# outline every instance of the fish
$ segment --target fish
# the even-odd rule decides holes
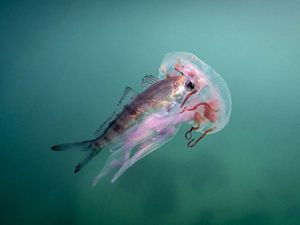
[[[132,158],[131,163],[135,160],[139,159],[145,155],[147,149],[154,149],[159,147],[174,135],[177,130],[175,126],[179,124],[174,122],[170,113],[175,106],[179,104],[179,96],[186,92],[183,88],[185,81],[184,77],[170,77],[163,80],[159,80],[153,76],[148,75],[143,80],[143,85],[152,84],[146,90],[139,94],[134,94],[133,89],[127,87],[121,99],[125,99],[128,95],[133,93],[132,101],[127,104],[123,107],[121,112],[116,115],[114,119],[107,124],[106,128],[101,132],[97,138],[77,143],[71,143],[52,146],[51,149],[55,151],[64,151],[76,147],[80,147],[89,153],[76,165],[74,172],[77,173],[93,158],[101,151],[106,148],[110,148],[113,156],[106,165],[106,169],[98,176],[98,180],[114,167],[117,167],[130,158],[130,152],[134,147],[138,146],[134,158]],[[114,182],[121,174],[121,171],[113,179]]]
[[[95,133],[96,138],[79,142],[55,145],[50,148],[54,151],[63,151],[77,148],[86,152],[84,156],[75,167],[74,172],[77,173],[91,160],[103,150],[109,150],[111,153],[104,166],[93,181],[93,187],[105,176],[114,170],[116,171],[111,180],[113,184],[123,173],[135,163],[172,139],[176,134],[182,123],[189,123],[193,124],[190,130],[186,132],[185,136],[188,141],[188,147],[193,147],[207,134],[215,132],[220,127],[224,125],[224,120],[220,123],[219,118],[222,118],[225,111],[219,107],[226,107],[219,103],[223,100],[218,88],[209,85],[211,80],[205,78],[203,71],[196,65],[194,61],[198,62],[198,58],[191,53],[177,52],[178,53],[167,54],[160,68],[160,76],[146,75],[141,82],[144,89],[140,94],[129,87],[125,88],[124,92],[111,116],[105,121]],[[201,91],[208,88],[212,94],[208,99],[203,99]],[[202,132],[202,135],[196,140],[192,138],[192,132],[196,130]]]

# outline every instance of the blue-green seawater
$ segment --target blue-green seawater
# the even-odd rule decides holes
[[[0,183],[1,211],[0,223],[4,225],[24,224],[33,225],[63,224],[144,225],[270,225],[300,225],[300,12],[300,1],[157,1],[0,1],[0,113],[1,179]],[[187,148],[184,133],[189,126],[182,126],[180,131],[174,139],[130,168],[115,184],[111,185],[108,177],[102,180],[94,189],[91,185],[92,179],[102,167],[109,153],[104,151],[79,173],[75,175],[72,170],[84,153],[79,151],[54,152],[49,149],[54,144],[93,138],[95,129],[111,114],[126,85],[142,92],[141,80],[144,75],[157,75],[159,66],[164,54],[170,51],[183,51],[192,52],[213,67],[226,81],[231,91],[233,106],[230,122],[223,131],[207,137],[192,150]]]

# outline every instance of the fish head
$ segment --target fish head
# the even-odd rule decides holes
[[[181,75],[175,76],[174,78],[176,77],[172,95],[176,101],[178,103],[183,104],[183,101],[185,105],[186,104],[191,100],[187,98],[190,98],[193,94],[195,97],[198,92],[199,94],[200,89],[206,85],[206,83],[205,79],[202,79],[199,75],[195,73],[191,73],[189,70],[187,74],[187,71],[191,65],[186,66],[185,68],[181,68],[180,65],[176,65],[176,71],[179,71]],[[172,76],[168,75],[167,78],[174,77]]]

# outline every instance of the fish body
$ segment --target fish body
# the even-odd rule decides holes
[[[170,77],[163,80],[159,80],[138,95],[129,103],[125,105],[120,113],[111,121],[103,132],[96,139],[81,142],[64,144],[53,146],[52,149],[56,151],[61,151],[76,147],[80,147],[88,152],[76,166],[74,172],[77,173],[93,158],[102,150],[106,148],[112,152],[112,159],[107,162],[104,168],[97,177],[97,181],[105,175],[112,169],[120,167],[128,160],[131,155],[132,151],[139,148],[143,149],[150,146],[152,151],[156,149],[172,137],[177,131],[176,127],[181,121],[175,118],[174,109],[179,107],[183,97],[177,97],[187,92],[182,88],[185,81],[185,77]],[[159,144],[155,144],[155,149],[153,146],[157,139],[160,139]],[[114,177],[114,180],[122,174]],[[140,153],[140,157],[145,155]],[[179,122],[174,123],[175,120]]]
[[[140,123],[146,118],[158,112],[167,114],[170,109],[174,106],[174,95],[176,94],[176,90],[183,84],[183,79],[180,77],[170,77],[170,78],[157,82],[135,97],[133,101],[124,107],[122,111],[109,125],[102,135],[95,140],[95,145],[101,146],[114,142],[114,139],[127,132],[126,131]]]

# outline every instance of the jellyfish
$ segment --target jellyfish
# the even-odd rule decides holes
[[[180,113],[185,114],[188,122],[191,126],[189,130],[185,133],[185,138],[188,140],[187,147],[193,147],[206,135],[215,133],[221,131],[227,124],[229,120],[231,112],[231,95],[228,86],[224,80],[215,70],[192,53],[184,52],[171,52],[166,54],[159,68],[159,79],[165,79],[168,77],[183,76],[187,77],[191,82],[191,84],[197,87],[195,92],[193,92],[186,96],[179,108],[180,108]],[[199,132],[202,134],[197,139],[193,139],[193,131]]]

